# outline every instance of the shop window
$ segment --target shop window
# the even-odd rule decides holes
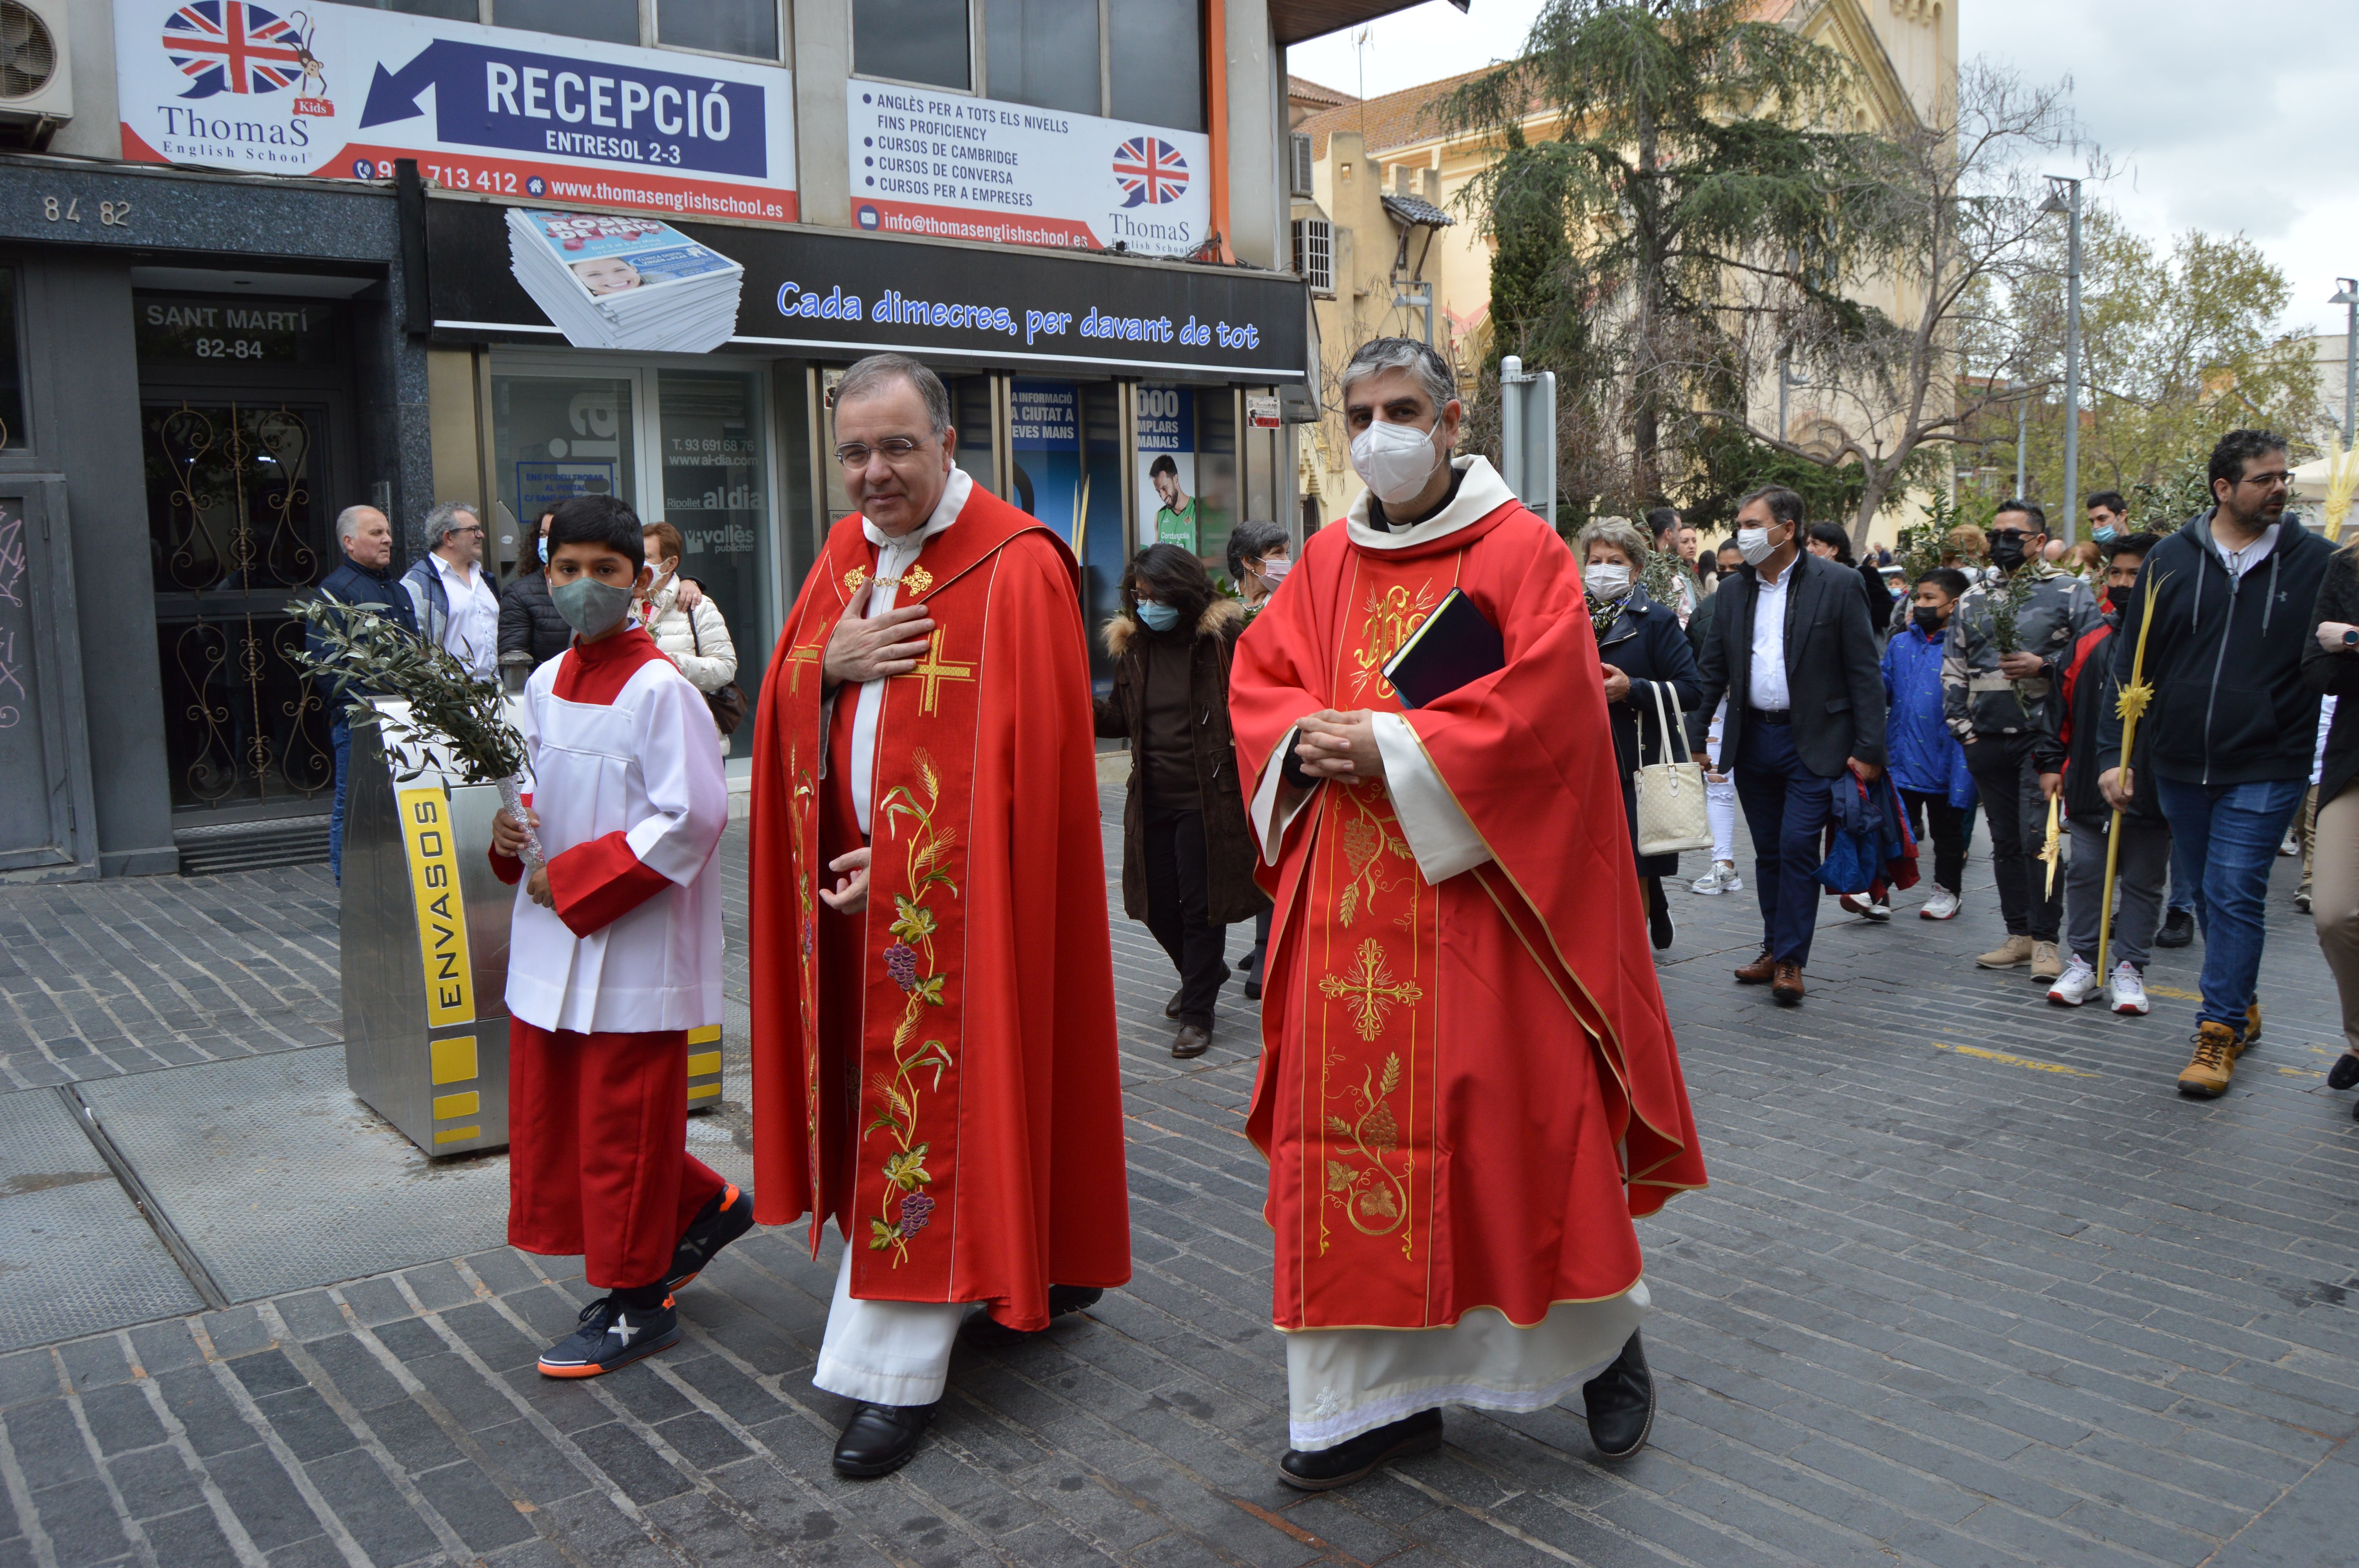
[[[521,525],[520,539],[537,539],[538,518],[563,500],[582,494],[612,494],[631,503],[637,496],[633,385],[629,379],[594,376],[494,375],[493,385],[495,453],[500,498]]]
[[[477,0],[371,0],[370,7],[405,14],[451,20],[475,22],[481,20],[481,9]]]
[[[1109,100],[1113,117],[1193,132],[1205,130],[1202,28],[1199,5],[1166,0],[1105,0],[1111,72]]]
[[[1313,294],[1330,295],[1333,293],[1332,224],[1322,217],[1293,220],[1291,226],[1294,271],[1306,281]]]
[[[779,20],[777,0],[660,0],[657,16],[659,40],[662,44],[776,60],[779,56]]]
[[[958,440],[952,460],[971,476],[976,485],[997,493],[1001,489],[996,477],[996,447],[997,419],[994,403],[994,378],[981,373],[963,376],[943,376],[951,399],[953,427]]]
[[[27,443],[28,434],[25,416],[17,321],[17,274],[14,267],[0,267],[0,447],[23,449]]]
[[[854,69],[861,74],[967,91],[973,82],[968,0],[853,0]]]
[[[992,98],[1092,115],[1102,114],[1098,0],[984,0],[987,92]]]
[[[775,540],[771,528],[761,377],[757,372],[660,371],[657,389],[662,466],[659,506],[650,506],[647,521],[667,521],[682,535],[680,575],[699,581],[728,625],[738,660],[736,681],[750,701],[756,699],[766,641],[764,585],[770,580]],[[753,734],[748,726],[728,740],[733,752],[746,754]]]
[[[636,46],[641,42],[638,0],[495,0],[493,18],[495,25],[562,36]]]

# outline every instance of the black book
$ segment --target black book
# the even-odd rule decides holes
[[[1421,708],[1505,666],[1504,645],[1501,634],[1472,600],[1454,588],[1385,665],[1382,672],[1407,708]]]

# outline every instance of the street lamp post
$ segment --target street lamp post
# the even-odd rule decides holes
[[[2061,536],[2068,547],[2074,542],[2080,503],[2077,473],[2079,428],[2082,243],[2082,181],[2077,178],[2049,177],[2050,193],[2040,211],[2068,216],[2068,315],[2065,365],[2064,490]]]
[[[2337,279],[2339,290],[2328,302],[2346,307],[2345,394],[2343,425],[2343,445],[2347,453],[2354,445],[2354,411],[2359,409],[2359,279],[2344,277]]]

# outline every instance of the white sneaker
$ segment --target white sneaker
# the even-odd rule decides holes
[[[1711,896],[1726,892],[1741,891],[1742,886],[1732,862],[1715,862],[1711,870],[1690,884],[1690,891],[1697,894]]]
[[[2144,1015],[2149,1012],[2150,1006],[2141,973],[2130,962],[2123,961],[2115,967],[2109,989],[2109,1005],[2114,1012],[2125,1015]]]
[[[1920,918],[1931,920],[1948,920],[1955,917],[1961,906],[1959,894],[1936,884],[1933,894],[1919,909]]]
[[[2083,1004],[2101,989],[2099,978],[2093,965],[2076,954],[2063,972],[2051,986],[2048,993],[2048,1000],[2057,1005],[2076,1007]]]
[[[1888,903],[1879,901],[1870,903],[1865,914],[1867,918],[1873,921],[1885,922],[1889,920],[1891,913]]]

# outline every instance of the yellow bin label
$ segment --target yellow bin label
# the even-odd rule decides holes
[[[475,1014],[464,907],[460,892],[456,850],[445,791],[438,786],[398,790],[397,798],[416,907],[429,1028],[473,1022]]]

